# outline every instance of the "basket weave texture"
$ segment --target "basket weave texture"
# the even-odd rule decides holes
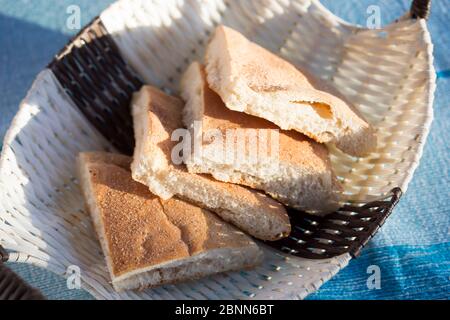
[[[377,129],[378,150],[366,158],[353,158],[333,148],[331,154],[334,169],[344,187],[346,201],[366,202],[388,193],[395,186],[405,191],[420,158],[432,117],[432,102],[435,85],[430,39],[424,20],[411,19],[409,14],[381,30],[369,30],[349,25],[332,15],[316,1],[296,0],[225,1],[221,0],[149,1],[140,0],[117,2],[102,14],[99,21],[111,38],[124,60],[138,75],[119,73],[108,74],[110,89],[101,86],[79,89],[92,95],[99,104],[123,98],[119,89],[115,97],[107,93],[118,89],[114,84],[123,81],[137,88],[141,80],[177,94],[179,76],[191,61],[202,57],[207,40],[218,23],[226,24],[240,31],[251,39],[299,66],[306,68],[341,91]],[[121,139],[107,141],[108,133],[95,128],[87,119],[97,116],[87,107],[80,111],[80,95],[62,85],[61,75],[52,65],[38,76],[23,102],[6,136],[0,163],[0,240],[2,245],[11,251],[10,260],[31,263],[45,267],[64,276],[68,266],[75,265],[81,269],[83,287],[99,299],[128,298],[185,298],[189,299],[250,298],[304,298],[345,266],[350,259],[349,253],[321,261],[295,257],[263,246],[266,258],[263,265],[255,270],[216,275],[199,281],[167,286],[141,292],[115,293],[109,283],[109,275],[88,214],[85,210],[75,173],[74,160],[78,152],[89,150],[122,150],[127,145],[125,133]],[[65,82],[77,87],[73,72]],[[79,60],[67,61],[75,71]],[[97,115],[108,123],[108,113]],[[93,51],[92,58],[103,59]],[[81,47],[86,44],[81,42],[73,45]]]

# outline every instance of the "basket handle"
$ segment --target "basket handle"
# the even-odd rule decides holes
[[[9,253],[0,245],[0,300],[43,300],[45,299],[41,292],[37,289],[30,286],[20,277],[4,264],[4,262],[7,262],[9,258]]]
[[[431,5],[431,0],[413,0],[410,10],[411,16],[411,18],[416,19],[428,19],[430,13]]]

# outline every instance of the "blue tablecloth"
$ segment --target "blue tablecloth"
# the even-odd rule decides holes
[[[435,65],[438,75],[438,79],[434,110],[435,117],[422,160],[407,193],[385,225],[358,258],[351,261],[350,265],[316,292],[309,299],[448,299],[450,295],[450,238],[449,233],[450,221],[449,170],[450,152],[448,147],[450,114],[450,27],[449,0],[434,0],[432,8],[432,13],[428,23],[434,45]],[[74,32],[66,27],[67,7],[75,3],[81,8],[82,24],[86,24],[113,1],[109,0],[52,0],[40,1],[18,0],[0,0],[0,138],[2,138],[19,104],[38,72],[46,66],[53,56],[68,40]],[[410,0],[322,0],[323,4],[336,14],[350,22],[365,25],[368,16],[367,9],[369,5],[380,5],[382,25],[390,22],[408,10]],[[41,289],[47,297],[55,299],[88,299],[93,297],[81,290],[68,290],[64,279],[44,270],[26,265],[10,264],[14,270],[33,285]],[[367,267],[377,265],[381,272],[381,289],[368,289],[367,280],[370,275]]]

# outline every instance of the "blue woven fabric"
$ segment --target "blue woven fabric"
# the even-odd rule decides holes
[[[428,23],[434,45],[435,65],[438,77],[434,109],[435,117],[421,163],[415,174],[408,191],[383,227],[358,258],[351,261],[350,265],[309,298],[314,299],[448,299],[450,295],[450,240],[449,231],[450,221],[449,168],[450,151],[448,146],[450,113],[450,34],[448,30],[450,15],[447,0],[433,1],[432,13]],[[74,32],[66,27],[66,7],[75,3],[81,8],[82,24],[86,24],[112,1],[66,0],[33,1],[21,0],[0,0],[0,108],[0,138],[2,138],[18,106],[36,75],[52,58]],[[321,2],[334,13],[350,22],[365,25],[368,16],[367,9],[369,5],[379,5],[382,24],[387,24],[405,13],[409,8],[410,0],[387,1],[373,0],[322,0]],[[82,290],[68,290],[64,279],[47,271],[26,265],[10,264],[12,268],[33,285],[41,289],[46,296],[53,299],[88,299],[92,297]],[[380,268],[380,289],[369,289],[367,285],[368,267],[374,265]]]

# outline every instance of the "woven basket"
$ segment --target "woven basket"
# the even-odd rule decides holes
[[[121,0],[112,5],[74,38],[38,76],[24,100],[6,135],[0,162],[0,243],[9,251],[9,261],[28,263],[44,267],[60,275],[65,275],[68,267],[74,265],[80,267],[83,287],[98,299],[130,298],[135,299],[255,299],[303,298],[317,289],[346,265],[361,249],[378,229],[395,206],[401,193],[405,191],[421,156],[432,118],[432,105],[435,86],[435,74],[432,63],[432,46],[425,19],[428,13],[429,1],[414,1],[409,13],[382,29],[370,30],[348,24],[336,17],[315,0],[262,0],[256,1],[222,0],[127,1]],[[316,219],[296,212],[292,214],[293,232],[288,239],[270,244],[261,244],[265,252],[265,263],[255,270],[221,274],[193,282],[165,286],[141,292],[116,293],[111,286],[105,262],[89,216],[85,210],[75,172],[74,161],[78,152],[89,150],[109,150],[131,154],[134,145],[132,123],[128,107],[131,95],[144,83],[152,84],[176,95],[180,76],[190,62],[203,56],[205,45],[215,26],[220,23],[233,27],[251,39],[297,65],[301,65],[341,91],[377,129],[378,150],[365,158],[353,158],[331,147],[333,167],[344,187],[345,205],[341,210],[325,218]]]

